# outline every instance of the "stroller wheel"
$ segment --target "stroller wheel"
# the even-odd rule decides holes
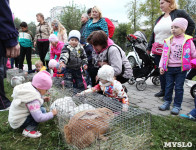
[[[196,84],[195,84],[191,87],[190,92],[192,97],[195,98],[196,94]]]
[[[137,90],[142,91],[144,91],[146,89],[147,85],[145,81],[141,80],[142,81],[137,81],[136,86]]]
[[[128,81],[129,84],[132,85],[136,82],[134,78],[130,78]]]
[[[157,86],[161,85],[160,84],[160,80],[159,76],[154,76],[152,79],[152,83]]]

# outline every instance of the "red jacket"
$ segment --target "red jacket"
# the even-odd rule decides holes
[[[107,19],[109,18],[104,17],[106,22],[107,22],[108,30],[109,34],[109,38],[112,38],[113,35],[115,30],[115,27],[111,20]]]

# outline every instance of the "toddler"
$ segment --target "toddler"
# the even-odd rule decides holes
[[[184,93],[183,87],[187,72],[187,70],[191,69],[191,64],[190,62],[192,58],[196,58],[196,53],[194,44],[191,36],[185,34],[186,29],[188,24],[187,20],[183,18],[177,18],[175,19],[174,19],[171,26],[171,30],[172,36],[171,36],[167,39],[164,42],[164,46],[163,51],[159,65],[160,70],[160,74],[166,74],[166,80],[165,101],[163,105],[159,107],[159,110],[165,111],[170,109],[170,105],[172,101],[172,96],[174,85],[175,87],[175,95],[174,99],[173,108],[171,111],[171,114],[178,115],[181,109],[181,106],[183,98],[183,91]]]
[[[24,129],[22,133],[25,137],[36,138],[40,137],[42,135],[38,130],[37,132],[37,127],[39,122],[44,122],[51,119],[57,114],[57,110],[52,110],[52,112],[50,112],[46,113],[45,107],[41,107],[44,102],[44,100],[47,101],[49,100],[49,97],[42,98],[52,86],[52,81],[50,75],[47,71],[39,71],[33,78],[32,82],[29,82],[16,86],[13,91],[13,100],[10,107],[8,119],[10,125],[13,129],[22,128]]]
[[[35,62],[35,66],[36,68],[32,70],[30,70],[27,72],[25,73],[28,74],[33,73],[41,71],[46,71],[46,67],[44,65],[43,67],[43,62],[41,60],[38,60]]]
[[[123,111],[127,111],[129,106],[129,100],[127,95],[123,88],[121,83],[119,81],[115,80],[114,79],[114,71],[113,67],[112,67],[108,65],[103,65],[98,71],[98,72],[97,76],[99,80],[99,84],[98,84],[95,86],[82,92],[77,94],[78,95],[83,95],[89,93],[102,91],[104,95],[115,98],[121,102],[123,107]]]
[[[84,90],[84,85],[82,77],[81,68],[82,65],[85,70],[87,69],[88,60],[87,62],[87,57],[85,51],[79,42],[80,40],[80,32],[76,30],[71,30],[73,31],[70,31],[68,39],[69,44],[64,46],[64,47],[62,50],[59,60],[60,68],[65,68],[66,66],[65,72],[66,70],[68,74],[71,74],[71,79],[73,82],[73,87],[82,90]]]

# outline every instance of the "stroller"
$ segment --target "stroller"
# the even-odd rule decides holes
[[[136,88],[140,91],[141,91],[145,90],[147,86],[146,81],[149,77],[152,77],[152,83],[157,86],[160,85],[159,74],[159,70],[157,66],[155,65],[153,57],[147,54],[146,50],[147,46],[147,41],[145,36],[142,32],[138,31],[137,30],[134,34],[130,34],[127,36],[127,40],[131,43],[127,45],[127,47],[131,47],[135,53],[136,59],[136,61],[135,59],[137,65],[134,67],[133,68],[133,77],[127,82],[132,85],[136,82]],[[141,58],[142,62],[140,63],[139,59],[140,60]],[[138,78],[143,79],[141,80],[137,80]]]

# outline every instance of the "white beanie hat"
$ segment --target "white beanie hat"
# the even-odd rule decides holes
[[[49,41],[52,42],[58,42],[58,39],[56,35],[55,34],[51,34],[49,37]]]
[[[114,71],[113,67],[112,67],[108,65],[103,65],[98,71],[98,75],[97,73],[98,78],[109,81],[111,81],[109,82],[113,81],[114,77]]]
[[[77,30],[73,30],[69,32],[68,41],[72,38],[77,38],[79,42],[80,40],[81,35],[80,32]]]

